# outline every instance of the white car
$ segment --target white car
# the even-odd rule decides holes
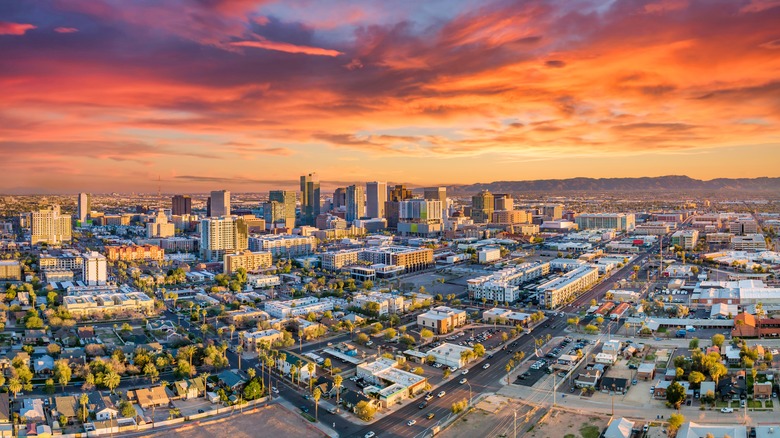
[[[735,411],[731,408],[725,408],[725,407],[721,409],[722,414],[723,413],[732,413]]]
[[[490,367],[490,365],[491,364],[487,363],[483,365],[483,369],[486,369]]]
[[[275,394],[279,394],[279,392],[278,388],[274,387],[272,387],[272,392]]]
[[[416,420],[411,420],[407,422],[408,427],[409,426],[414,426],[412,425],[416,424]]]
[[[442,397],[447,393],[444,391],[442,391],[438,393],[437,397],[441,398]]]
[[[372,431],[370,431],[364,435],[364,438],[373,438],[376,434]]]
[[[462,375],[464,375],[468,374],[469,370],[468,369],[465,369],[462,371]]]
[[[467,379],[465,378],[462,379],[458,382],[461,384],[465,384],[467,381]]]
[[[450,372],[455,372],[457,368],[456,368],[452,366],[449,367]]]

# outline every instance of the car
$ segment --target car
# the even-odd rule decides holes
[[[419,409],[423,409],[428,405],[427,401],[423,401],[425,402],[420,403],[418,406]]]
[[[364,438],[372,438],[376,435],[375,432],[371,431],[370,431],[364,435]]]
[[[368,347],[369,347],[373,345],[373,341],[369,341],[364,344]]]
[[[407,422],[407,426],[414,426],[412,425],[416,424],[416,420],[410,420]]]
[[[437,395],[438,399],[439,398],[443,397],[446,393],[445,391],[440,391]]]
[[[467,381],[467,379],[465,378],[462,379],[458,382],[461,384],[465,384]]]
[[[464,369],[461,374],[464,375],[468,374],[469,370],[468,369]]]
[[[429,394],[426,395],[425,400],[428,401],[432,399],[433,397],[433,395],[429,393]]]
[[[300,405],[300,410],[305,413],[308,413],[309,410],[307,406],[302,405],[301,407]]]
[[[198,412],[200,414],[206,412],[202,409],[198,409],[197,413]]]
[[[634,385],[634,386],[638,384],[638,383],[637,379],[633,379],[632,381],[632,385]]]
[[[491,353],[490,355],[489,353],[487,357],[489,358],[493,358],[493,354]]]
[[[333,407],[329,409],[328,410],[327,412],[331,414],[335,414],[338,413],[338,409],[337,407]]]
[[[457,368],[453,367],[455,366],[450,366],[449,368],[450,372],[455,372]]]
[[[642,429],[643,432],[648,432],[649,428],[649,424],[645,423]]]
[[[746,403],[746,400],[741,400],[740,403],[740,407],[745,407]]]
[[[571,387],[570,392],[570,393],[574,393],[576,390],[576,388],[575,387]]]
[[[686,406],[691,406],[692,402],[689,398],[687,401],[686,399]]]
[[[775,392],[772,393],[772,398],[777,398],[777,393]]]
[[[311,399],[311,396],[307,394],[305,396],[304,394],[304,399],[309,400]]]
[[[429,412],[426,416],[426,418],[430,420],[430,419],[434,418],[435,414],[433,412]]]
[[[650,391],[651,393],[655,391],[655,386],[651,386],[650,389]]]
[[[735,411],[731,408],[725,408],[725,407],[721,409],[722,414],[723,413],[732,413]]]
[[[482,368],[485,369],[487,369],[491,366],[489,365],[491,364],[488,363],[484,364]]]

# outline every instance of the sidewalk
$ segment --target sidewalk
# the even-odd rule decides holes
[[[320,420],[311,424],[319,429],[329,437],[338,438],[339,436],[338,432],[324,423]],[[291,403],[282,398],[277,398],[274,402],[279,404],[283,406],[287,409],[294,413],[299,414],[300,410],[295,406]],[[322,403],[320,403],[319,411],[323,411]],[[301,416],[304,421],[308,421],[305,417]],[[322,412],[318,413],[322,415]],[[328,409],[324,409],[325,411]]]

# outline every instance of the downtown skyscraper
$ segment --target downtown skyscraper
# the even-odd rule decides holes
[[[320,184],[319,179],[316,173],[311,173],[300,177],[301,203],[301,225],[314,225],[315,219],[320,213]]]
[[[91,195],[87,193],[79,193],[78,197],[77,208],[77,213],[79,222],[84,225],[90,212],[91,206]]]
[[[364,190],[362,186],[355,185],[347,186],[346,193],[346,213],[345,217],[346,221],[350,223],[364,216],[365,215]]]
[[[368,182],[366,185],[366,216],[373,218],[380,218],[385,217],[385,203],[387,200],[387,184],[384,182]]]
[[[229,216],[231,213],[231,208],[230,191],[224,190],[217,191],[212,191],[209,200],[209,207],[210,207],[208,215],[214,217]]]

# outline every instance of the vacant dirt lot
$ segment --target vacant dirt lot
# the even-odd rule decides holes
[[[277,405],[272,405],[246,411],[242,414],[238,413],[226,418],[210,422],[204,421],[190,423],[177,429],[149,435],[158,438],[170,438],[186,436],[188,438],[211,438],[216,437],[249,438],[260,436],[275,437],[326,437],[321,431],[307,422],[304,418]]]
[[[573,438],[598,438],[609,422],[607,418],[594,415],[582,415],[566,411],[555,409],[541,424],[536,426],[532,431],[528,432],[525,436],[542,438],[550,437]]]

